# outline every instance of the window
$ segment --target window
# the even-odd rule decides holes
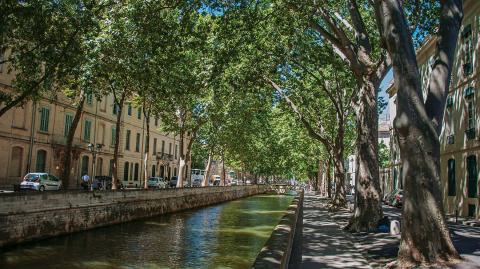
[[[169,143],[169,153],[171,156],[172,152],[172,143]]]
[[[467,157],[467,187],[468,197],[471,198],[476,198],[477,196],[477,168],[476,157],[475,155],[471,155]]]
[[[175,159],[177,159],[178,147],[178,145],[175,145]]]
[[[467,76],[473,73],[473,56],[474,48],[472,32],[471,25],[466,25],[462,33],[463,59],[463,72],[464,76]]]
[[[89,158],[88,156],[84,156],[82,157],[81,168],[81,174],[82,176],[86,174],[88,174]]]
[[[12,149],[11,156],[11,160],[9,172],[9,176],[14,177],[20,177],[22,173],[23,153],[23,148],[19,147],[13,147]]]
[[[113,106],[113,110],[112,112],[115,116],[118,112],[118,105],[114,103]]]
[[[109,166],[109,176],[111,177],[113,175],[113,171],[114,161],[113,159],[110,159]]]
[[[131,104],[128,104],[128,109],[127,110],[128,116],[131,116],[132,114],[132,108]]]
[[[65,114],[65,123],[64,136],[67,137],[70,131],[73,121],[74,118],[73,115],[69,114]]]
[[[96,168],[96,174],[99,175],[103,175],[103,158],[99,157],[97,161]]]
[[[92,105],[93,103],[93,94],[91,93],[87,93],[86,97],[86,101],[88,105]]]
[[[163,155],[165,152],[165,141],[162,141],[162,146],[161,151]]]
[[[155,126],[158,126],[158,117],[155,117],[155,123],[154,121]]]
[[[454,97],[451,95],[447,97],[446,103],[446,107],[448,108],[452,108],[454,103]]]
[[[469,99],[467,102],[467,124],[466,133],[467,139],[474,139],[475,137],[475,105],[473,99]]]
[[[111,133],[111,146],[114,146],[116,142],[116,127],[114,126],[112,126]]]
[[[129,162],[125,162],[124,165],[124,181],[128,181],[129,177]]]
[[[48,132],[49,122],[49,108],[47,107],[42,107],[40,110],[40,131],[44,132]]]
[[[448,162],[447,166],[448,170],[448,196],[456,196],[456,191],[455,172],[455,160],[453,159],[449,159]]]
[[[130,140],[131,132],[132,131],[128,130],[126,132],[126,139],[125,146],[125,150],[130,150]]]
[[[155,155],[157,152],[157,138],[154,138],[153,141],[153,154]]]
[[[46,170],[46,158],[47,152],[44,150],[39,150],[37,151],[36,162],[36,171],[34,172],[45,172]]]
[[[464,90],[464,94],[465,98],[467,98],[468,99],[473,97],[475,92],[475,89],[473,87],[469,87]]]
[[[136,143],[135,150],[136,152],[140,152],[140,133],[137,133],[136,136]]]
[[[130,163],[130,172],[131,170],[130,174],[129,179],[131,182],[133,178],[133,163]]]
[[[156,166],[154,165],[152,165],[152,172],[151,176],[154,177],[156,176]]]
[[[137,163],[135,163],[134,170],[134,181],[138,181],[139,177],[139,164]]]
[[[177,176],[177,168],[174,168],[174,176]]]
[[[137,111],[137,118],[140,119],[141,119],[142,112],[142,108],[140,106]]]
[[[475,217],[475,214],[476,208],[475,204],[468,204],[468,217],[472,217],[471,218]]]
[[[84,133],[84,141],[90,141],[91,132],[91,128],[92,122],[89,120],[85,120]]]

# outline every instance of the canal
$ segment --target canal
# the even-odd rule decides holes
[[[164,215],[156,217],[92,230],[84,232],[33,242],[2,250],[0,254],[0,268],[94,268],[98,269],[125,268],[249,268],[276,225],[293,199],[293,196],[271,195],[259,195],[199,209]]]

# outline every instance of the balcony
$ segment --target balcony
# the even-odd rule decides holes
[[[55,145],[66,146],[67,142],[67,137],[66,137],[63,135],[52,135],[51,138],[51,143]],[[74,147],[81,147],[86,148],[86,147],[88,144],[89,143],[81,140],[82,139],[77,138],[73,138],[72,145]]]
[[[172,161],[174,160],[174,156],[171,154],[161,153],[157,153],[156,155],[156,159],[162,161],[167,161],[165,162]]]
[[[465,132],[466,136],[468,140],[471,140],[476,138],[476,135],[475,128],[469,128],[471,129],[467,129]]]

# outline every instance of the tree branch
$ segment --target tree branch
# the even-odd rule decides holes
[[[300,120],[308,132],[311,137],[319,141],[327,147],[330,147],[331,144],[327,138],[322,134],[317,133],[311,125],[305,118],[298,108],[293,102],[282,90],[279,85],[278,85],[273,81],[268,78],[265,78],[266,81],[272,85],[272,86],[280,95],[286,102],[287,104],[292,110]],[[323,128],[323,126],[320,127]]]

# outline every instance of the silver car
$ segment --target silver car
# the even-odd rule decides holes
[[[23,179],[20,185],[20,190],[35,190],[40,191],[53,190],[57,190],[61,189],[62,185],[62,181],[56,177],[48,173],[28,173]]]
[[[161,177],[150,177],[148,180],[147,184],[149,188],[166,188],[167,184],[167,182]]]

